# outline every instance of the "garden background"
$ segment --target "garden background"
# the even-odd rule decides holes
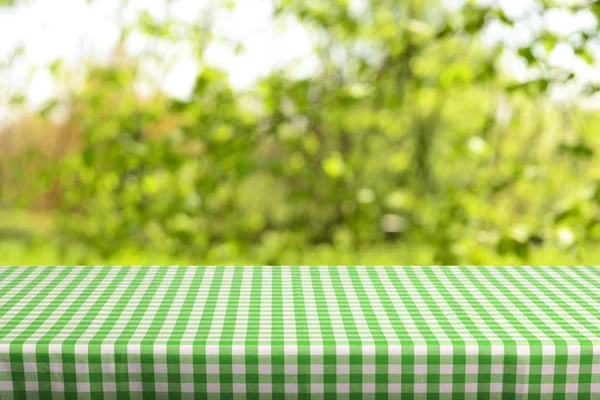
[[[599,1],[323,0],[152,1],[0,0],[0,264],[550,264],[598,264],[600,237],[600,43],[598,32]]]

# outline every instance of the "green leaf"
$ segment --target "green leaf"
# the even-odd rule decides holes
[[[583,59],[586,63],[590,65],[594,63],[594,59],[592,54],[589,52],[587,48],[583,47],[577,47],[579,48],[575,48],[575,54]]]
[[[13,96],[12,96],[10,100],[10,104],[14,106],[20,106],[24,104],[26,100],[26,98],[24,94],[17,94]]]
[[[504,23],[512,26],[514,23],[514,21],[508,18],[504,11],[500,8],[497,9],[493,11],[493,13],[500,21]]]
[[[580,207],[576,206],[572,206],[574,207],[569,207],[556,213],[553,218],[554,224],[559,224],[569,220],[569,219],[573,218],[577,219],[577,218],[581,217]]]
[[[590,96],[596,93],[600,92],[600,85],[594,84],[586,84],[583,89],[582,92],[582,94]]]
[[[482,29],[486,21],[487,10],[470,4],[466,6],[462,11],[464,19],[464,30],[470,34],[475,34],[479,33]]]
[[[540,41],[546,51],[549,52],[553,50],[556,46],[558,39],[556,36],[549,33],[546,33],[548,34],[544,34],[541,38]]]
[[[63,60],[59,59],[55,60],[50,64],[49,69],[52,74],[55,75],[62,69],[63,65]]]
[[[224,8],[230,11],[235,9],[237,6],[237,1],[235,0],[222,0],[222,4]]]
[[[47,118],[50,113],[60,104],[58,100],[56,99],[51,99],[45,103],[39,111],[39,114],[45,118]]]
[[[170,32],[168,24],[164,23],[160,23],[156,21],[152,15],[147,10],[143,10],[140,14],[138,18],[138,23],[142,32],[149,36],[154,36],[166,38],[170,36]]]
[[[523,91],[533,96],[540,94],[546,91],[550,83],[549,79],[541,78],[542,79],[537,79],[507,86],[506,89],[508,92]]]
[[[523,260],[527,260],[529,256],[529,243],[526,241],[524,242],[516,240],[510,236],[502,236],[497,245],[496,250],[500,255],[515,255],[519,258]]]
[[[524,47],[526,48],[521,48],[518,50],[518,54],[526,60],[528,65],[531,65],[536,62],[536,58],[533,53],[531,47]]]
[[[574,144],[562,143],[558,146],[559,153],[569,155],[578,158],[588,159],[593,157],[595,154],[594,150],[586,144],[582,142],[579,142]]]

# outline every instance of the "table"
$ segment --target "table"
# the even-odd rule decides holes
[[[308,398],[447,398],[600,398],[600,267],[217,267],[0,267],[0,399],[51,398],[105,399],[118,398]]]

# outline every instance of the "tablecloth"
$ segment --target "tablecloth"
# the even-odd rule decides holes
[[[309,266],[117,267],[58,267],[0,267],[0,396],[1,400],[33,398],[123,399],[220,398],[526,398],[600,398],[600,267],[457,267]]]

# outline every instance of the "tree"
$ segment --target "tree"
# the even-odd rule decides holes
[[[594,115],[568,108],[563,114],[547,94],[550,89],[578,78],[549,64],[546,53],[561,42],[577,40],[540,30],[526,47],[512,49],[502,41],[493,47],[482,43],[483,32],[496,23],[509,28],[521,23],[497,7],[467,3],[454,11],[432,1],[368,0],[358,12],[345,0],[275,0],[274,18],[293,18],[313,34],[320,67],[310,76],[298,78],[285,68],[272,72],[247,92],[233,91],[224,72],[203,64],[189,100],[170,99],[161,94],[143,100],[133,89],[141,73],[141,60],[123,54],[118,63],[89,66],[86,83],[70,97],[71,123],[81,135],[80,148],[52,167],[50,182],[62,187],[58,231],[65,251],[78,242],[106,257],[127,246],[201,257],[216,254],[226,260],[238,254],[256,253],[264,264],[282,263],[291,249],[325,246],[352,252],[375,246],[415,245],[432,254],[431,261],[439,264],[482,263],[500,259],[526,261],[540,247],[553,246],[561,251],[577,251],[579,242],[596,240],[597,184],[586,175],[595,158],[598,140],[593,134]],[[123,41],[132,28],[166,44],[186,39],[195,43],[199,61],[212,38],[210,26],[156,20],[144,12],[135,28],[125,27]],[[512,52],[529,65],[531,79],[518,81],[502,68],[502,59]],[[583,31],[574,49],[578,56],[590,60],[589,43],[596,33]],[[598,12],[597,3],[561,6],[569,12]],[[541,14],[560,6],[540,1],[536,13]],[[565,185],[586,193],[574,197],[564,191]]]

